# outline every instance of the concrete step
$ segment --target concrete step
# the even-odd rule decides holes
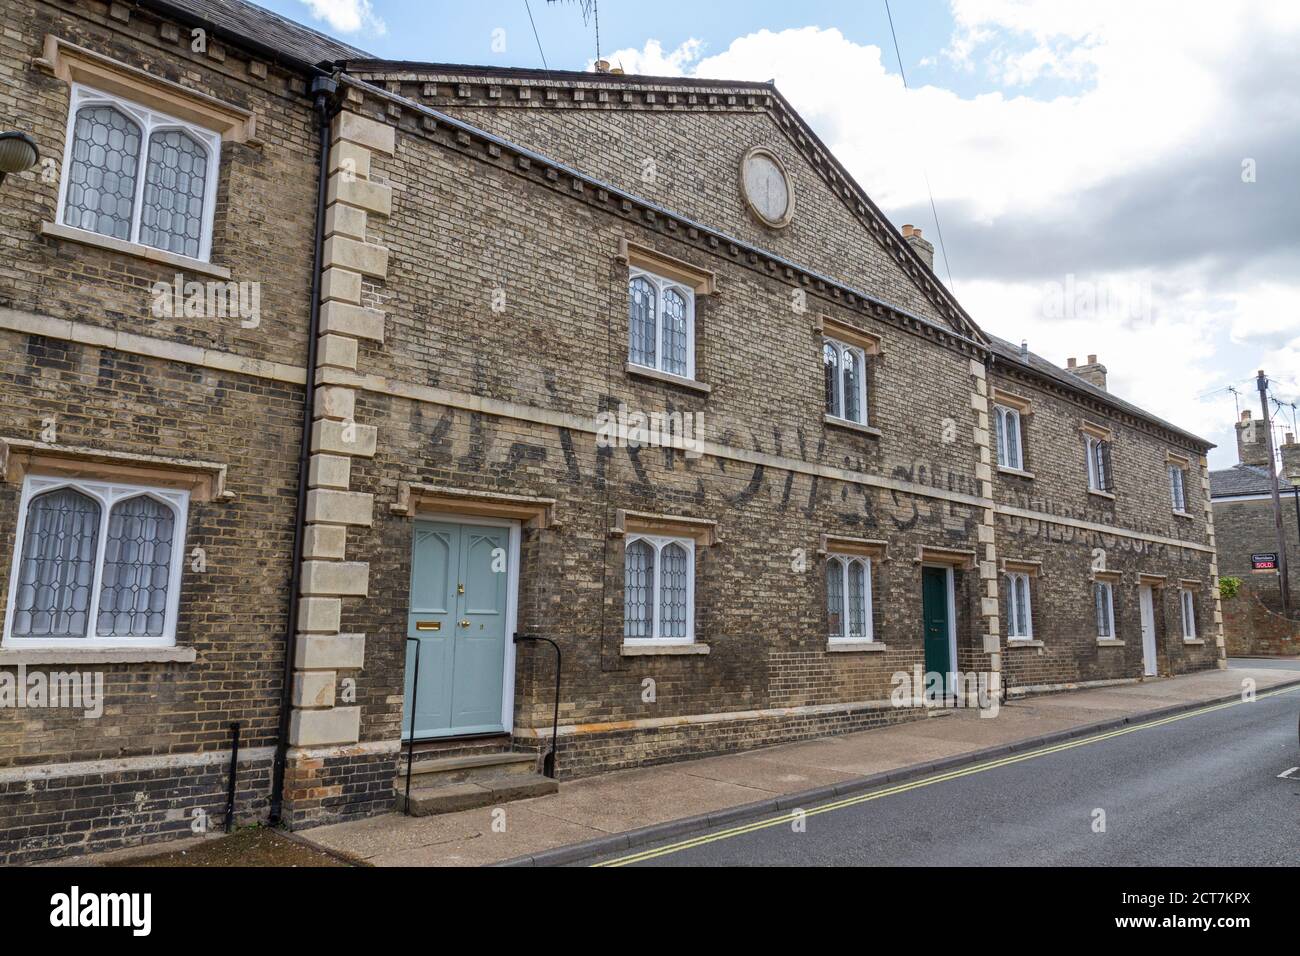
[[[430,784],[422,779],[418,787],[413,775],[409,811],[411,816],[427,816],[494,805],[558,792],[558,782],[531,771],[525,774],[515,773],[480,774],[471,781],[449,781]],[[394,787],[398,812],[407,810],[403,783]]]
[[[537,755],[530,753],[497,752],[428,759],[416,759],[411,768],[413,787],[417,778],[422,786],[469,781],[478,775],[491,775],[495,776],[513,774],[525,775],[535,772],[537,765]],[[403,752],[398,762],[397,786],[404,787],[406,771],[406,756]]]

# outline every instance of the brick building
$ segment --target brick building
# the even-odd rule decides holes
[[[1270,454],[1264,428],[1247,409],[1236,424],[1238,465],[1209,473],[1217,537],[1218,560],[1222,576],[1240,579],[1240,592],[1224,604],[1225,640],[1230,653],[1242,655],[1300,653],[1300,623],[1283,618],[1279,569],[1257,571],[1251,558],[1258,555],[1277,555],[1279,547],[1272,493],[1272,473],[1275,466]],[[1278,471],[1282,524],[1289,570],[1289,594],[1292,611],[1300,612],[1300,467],[1300,444],[1289,433],[1279,449],[1281,465]]]
[[[1066,370],[984,332],[936,278],[921,230],[896,230],[771,84],[382,62],[235,0],[117,3],[24,0],[3,44],[3,123],[30,132],[52,164],[4,183],[0,321],[5,463],[0,503],[5,625],[0,674],[26,668],[103,677],[102,712],[0,707],[0,849],[13,861],[109,847],[223,817],[233,722],[242,728],[236,815],[302,826],[391,809],[400,742],[412,727],[425,770],[508,767],[549,747],[556,674],[550,647],[511,636],[550,637],[563,653],[558,766],[564,776],[875,726],[926,712],[896,694],[899,673],[982,674],[987,693],[1028,693],[1223,665],[1205,442],[1111,395],[1096,357]]]

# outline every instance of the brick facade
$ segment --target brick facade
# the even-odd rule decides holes
[[[1222,664],[1203,442],[1128,407],[1011,361],[994,347],[771,86],[566,75],[398,72],[371,61],[340,69],[337,113],[331,122],[317,365],[307,370],[317,159],[305,74],[223,43],[192,53],[187,30],[133,5],[30,1],[1,43],[11,77],[0,106],[34,132],[44,155],[61,157],[69,87],[33,63],[48,33],[240,107],[256,116],[256,142],[224,144],[211,257],[235,279],[263,282],[261,325],[153,316],[149,289],[178,270],[131,254],[41,234],[56,212],[58,180],[12,176],[0,193],[6,257],[0,273],[0,370],[9,439],[35,443],[52,415],[60,446],[222,465],[225,494],[192,504],[185,548],[203,548],[207,570],[183,574],[177,645],[193,658],[105,664],[106,708],[100,719],[0,709],[0,854],[17,862],[187,830],[192,807],[222,813],[228,724],[240,722],[249,758],[238,801],[241,820],[264,812],[280,707],[293,547],[299,429],[313,423],[285,793],[285,821],[302,827],[388,809],[402,728],[413,521],[427,505],[536,512],[519,523],[517,630],[554,638],[564,651],[559,768],[567,776],[863,728],[925,715],[924,708],[891,706],[895,675],[923,664],[921,567],[934,561],[952,568],[957,665],[1013,692],[1141,677],[1137,578],[1155,585],[1160,674],[1179,673]],[[696,523],[695,636],[708,653],[632,653],[623,645],[623,519],[632,514]],[[628,371],[628,267],[636,254],[662,256],[710,278],[696,298],[694,385]],[[873,647],[828,646],[824,544],[828,537],[871,546]],[[869,338],[867,429],[826,422],[821,332],[835,327]],[[513,660],[513,748],[546,748],[555,675],[548,647],[520,645]],[[701,451],[602,446],[596,416],[619,409],[697,414],[703,422]],[[738,187],[741,157],[755,144],[773,150],[790,174],[797,210],[787,229],[772,231],[751,214]],[[1025,399],[1025,476],[998,471],[989,414],[1000,388]],[[1034,644],[1007,643],[1004,562],[1034,566]],[[1114,432],[1115,497],[1087,493],[1080,428],[1085,420]],[[1090,588],[1095,570],[1116,574],[1116,643],[1098,645]],[[1189,461],[1187,518],[1171,514],[1165,468],[1171,453]],[[0,554],[13,555],[19,484],[0,483]],[[1179,583],[1196,591],[1200,643],[1184,642],[1177,622]],[[303,408],[308,375],[317,386],[313,408]]]
[[[0,47],[5,80],[0,89],[0,125],[31,132],[45,156],[62,165],[70,86],[37,64],[48,34],[255,112],[260,143],[223,143],[212,261],[229,269],[232,280],[261,282],[261,322],[244,329],[239,318],[156,317],[151,288],[184,270],[115,251],[40,235],[42,224],[55,222],[59,179],[32,173],[8,177],[0,190],[0,381],[2,438],[41,441],[46,421],[53,422],[55,445],[224,464],[226,498],[190,504],[186,563],[201,548],[204,572],[187,569],[182,578],[178,644],[194,650],[193,662],[79,663],[74,659],[29,668],[104,675],[104,714],[96,720],[65,710],[0,709],[0,860],[11,862],[112,847],[172,832],[189,834],[194,810],[204,811],[218,827],[224,812],[231,722],[241,723],[243,751],[255,761],[240,776],[239,819],[264,819],[278,718],[303,391],[316,169],[311,111],[300,76],[221,43],[194,54],[188,29],[132,6],[101,3],[22,2],[10,6]],[[21,482],[0,482],[0,593],[7,604]]]

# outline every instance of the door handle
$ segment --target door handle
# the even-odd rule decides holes
[[[462,628],[468,628],[470,625],[470,621],[467,619],[462,619],[459,623]]]

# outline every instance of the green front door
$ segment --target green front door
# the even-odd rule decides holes
[[[412,702],[414,698],[414,737],[420,738],[503,732],[503,701],[508,634],[507,607],[511,569],[508,563],[510,532],[506,527],[423,520],[415,522],[407,635],[420,643],[418,693],[415,674],[415,643],[407,642],[405,700],[402,731],[404,740],[412,733]]]
[[[922,566],[922,585],[925,665],[927,674],[934,673],[941,674],[944,688],[948,685],[952,665],[950,649],[949,601],[948,596],[948,568]]]

